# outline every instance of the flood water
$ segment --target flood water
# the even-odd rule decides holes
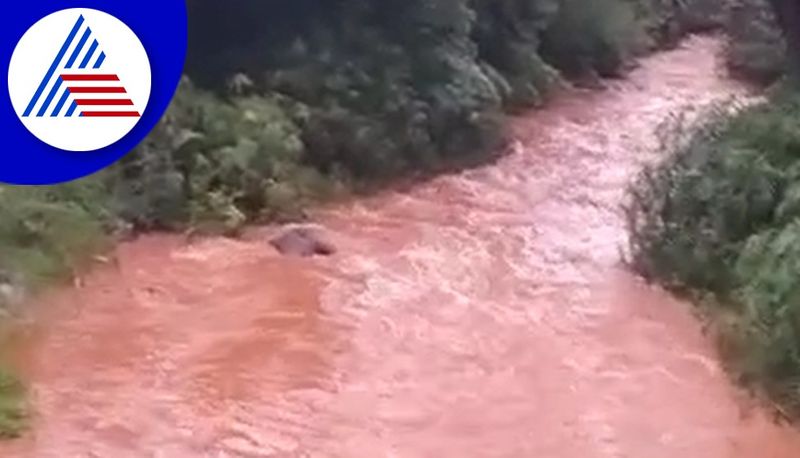
[[[314,219],[329,229],[340,253],[328,259],[281,258],[264,241],[271,228],[254,229],[243,240],[211,239],[189,242],[178,236],[152,235],[118,247],[115,262],[97,267],[80,288],[57,290],[40,299],[33,322],[18,326],[12,356],[31,383],[35,413],[31,433],[19,440],[0,444],[2,457],[215,457],[458,458],[472,457],[573,458],[791,458],[800,456],[800,435],[774,423],[730,383],[690,306],[639,280],[619,262],[627,237],[621,207],[627,182],[656,151],[656,127],[671,113],[695,109],[745,90],[718,72],[715,59],[719,44],[712,38],[692,38],[679,49],[646,59],[628,80],[613,82],[607,91],[570,94],[515,121],[513,153],[492,164],[413,187],[319,210]]]

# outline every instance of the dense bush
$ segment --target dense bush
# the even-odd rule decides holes
[[[635,19],[635,12],[628,3],[614,0],[607,0],[588,2],[580,0],[563,0],[553,24],[546,30],[543,50],[545,57],[554,63],[568,74],[577,75],[595,71],[604,76],[614,76],[621,70],[625,62],[633,56],[636,50],[637,40],[641,40],[643,33]]]
[[[338,191],[332,179],[301,163],[304,149],[297,123],[290,117],[303,118],[302,108],[277,99],[260,96],[239,96],[224,100],[205,91],[198,90],[186,79],[181,85],[169,110],[152,134],[129,155],[108,170],[72,183],[46,187],[24,187],[0,186],[0,282],[32,288],[71,271],[85,255],[101,249],[108,234],[131,229],[180,229],[195,227],[216,232],[234,232],[245,222],[267,219],[297,218],[306,203],[318,196],[330,196]]]
[[[24,398],[26,390],[20,381],[12,374],[0,368],[0,438],[12,438],[17,437],[23,432],[27,415],[27,411]]]
[[[674,4],[658,0],[597,0],[589,3],[572,0],[413,0],[333,2],[306,0],[292,2],[242,1],[234,8],[214,0],[199,0],[189,4],[192,29],[187,72],[201,87],[219,92],[232,74],[246,74],[253,83],[252,91],[259,94],[279,94],[306,106],[308,115],[301,127],[305,146],[304,161],[326,174],[335,169],[357,179],[381,179],[414,169],[424,169],[484,156],[498,144],[502,123],[501,109],[537,105],[560,78],[552,65],[575,76],[594,71],[608,75],[617,74],[646,38],[642,23],[668,21],[675,16]],[[208,34],[206,30],[222,27],[217,33]]]
[[[772,10],[769,5],[768,0],[731,0],[730,5],[727,26],[728,43],[726,53],[726,57],[729,68],[738,75],[764,83],[769,83],[779,78],[785,69],[786,46]]]
[[[110,217],[106,205],[108,201],[102,186],[94,178],[80,182],[52,187],[0,187],[0,272],[5,279],[0,282],[12,285],[23,283],[28,286],[35,286],[59,276],[79,263],[86,253],[101,248]],[[0,309],[6,300],[0,294]]]
[[[632,189],[632,201],[629,213],[634,267],[647,277],[679,290],[709,293],[715,298],[710,302],[723,308],[727,324],[722,331],[724,347],[734,370],[742,376],[742,380],[761,388],[790,414],[800,416],[800,254],[800,95],[781,94],[770,103],[752,107],[723,107],[708,115],[702,123],[689,125],[679,123],[665,135],[664,148],[672,155],[666,162],[643,173]]]
[[[687,33],[698,32],[719,28],[724,24],[727,12],[726,7],[729,0],[625,0],[632,7],[636,17],[636,21],[644,32],[644,42],[649,50],[655,47],[671,47],[677,45],[682,36]]]
[[[482,68],[495,84],[507,107],[523,107],[539,104],[549,88],[558,82],[559,74],[539,55],[543,33],[549,28],[559,9],[559,1],[544,1],[516,0],[514,1],[486,1],[474,2],[477,18],[472,35],[478,47],[479,53],[478,57],[483,61]]]
[[[485,123],[499,115],[505,85],[478,60],[478,46],[471,40],[476,14],[465,0],[416,1],[284,2],[278,7],[268,1],[243,2],[247,8],[221,7],[218,1],[194,2],[191,13],[193,23],[201,24],[221,17],[238,25],[234,31],[222,34],[229,43],[220,45],[217,34],[212,41],[203,33],[193,38],[187,69],[190,76],[205,87],[219,92],[231,74],[244,73],[254,82],[253,91],[260,94],[279,94],[307,107],[302,136],[307,147],[302,161],[325,173],[336,171],[361,179],[383,179],[410,169],[429,168],[446,159],[455,160],[462,154],[488,151],[498,140],[497,123]],[[294,24],[291,29],[281,24]]]
[[[304,202],[317,193],[328,192],[325,180],[314,170],[301,164],[304,146],[300,138],[300,131],[290,115],[302,109],[285,104],[279,99],[261,96],[237,96],[225,101],[209,93],[196,89],[189,80],[184,79],[169,110],[154,132],[132,153],[110,171],[106,181],[112,191],[115,215],[142,228],[175,228],[217,222],[227,231],[234,230],[247,220],[288,216],[299,212]]]

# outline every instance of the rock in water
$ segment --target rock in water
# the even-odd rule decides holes
[[[270,240],[270,244],[278,250],[281,254],[295,256],[308,257],[317,255],[328,256],[332,255],[336,253],[336,248],[327,238],[323,230],[317,227],[309,226],[300,226],[289,228],[280,235]]]

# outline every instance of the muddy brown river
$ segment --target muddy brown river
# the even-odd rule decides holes
[[[800,435],[775,423],[730,383],[690,306],[639,280],[619,262],[627,238],[620,206],[627,182],[656,151],[656,128],[670,113],[697,108],[745,90],[716,71],[717,41],[695,37],[676,50],[650,57],[625,81],[613,82],[607,91],[574,93],[514,121],[515,151],[494,164],[437,179],[420,185],[318,210],[313,218],[328,228],[341,252],[332,258],[300,259],[279,257],[264,240],[270,228],[253,229],[243,240],[211,239],[188,242],[177,236],[153,235],[117,247],[115,263],[97,266],[80,287],[52,292],[36,301],[32,323],[20,324],[12,345],[13,359],[30,381],[35,412],[31,431],[21,439],[0,444],[0,457],[106,457],[557,458],[791,458],[800,457]]]

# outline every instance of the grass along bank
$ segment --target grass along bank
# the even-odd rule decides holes
[[[787,54],[786,43],[774,14],[769,5],[769,0],[729,0],[728,12],[725,16],[724,24],[728,38],[725,55],[727,66],[734,75],[763,84],[769,84],[780,78],[786,69],[786,58]]]
[[[27,415],[25,387],[19,379],[10,372],[0,369],[0,439],[7,438],[13,438],[19,436],[26,427]]]

